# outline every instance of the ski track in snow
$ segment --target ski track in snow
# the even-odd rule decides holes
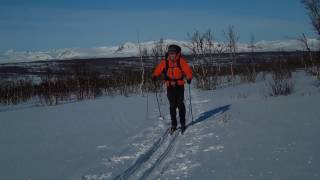
[[[135,163],[128,168],[122,173],[113,178],[114,180],[123,179],[128,179],[132,177],[135,179],[147,179],[147,178],[161,163],[170,153],[173,149],[175,143],[178,136],[179,132],[175,132],[173,135],[169,135],[169,127],[162,136],[152,145],[150,149],[143,154],[139,156]]]
[[[134,155],[131,153],[127,155],[122,155],[111,158],[109,165],[113,166],[122,163],[127,160],[135,159],[131,164],[119,173],[113,170],[111,174],[115,173],[112,178],[108,173],[107,179],[119,180],[122,179],[162,179],[170,174],[178,177],[181,175],[186,175],[190,169],[200,166],[199,163],[190,161],[187,157],[198,152],[221,151],[225,147],[218,145],[209,147],[202,149],[198,144],[205,138],[215,137],[214,133],[202,134],[198,134],[202,130],[208,128],[207,126],[197,126],[199,125],[192,126],[190,121],[187,125],[187,129],[185,135],[180,135],[179,130],[172,135],[169,134],[170,128],[166,129],[161,136],[154,141],[154,135],[158,136],[154,132],[159,130],[159,128],[163,130],[165,126],[167,126],[166,122],[162,122],[159,126],[146,131],[142,135],[138,135],[132,139],[133,143],[132,145],[139,149]],[[210,101],[206,99],[203,99],[196,93],[192,94],[195,123],[198,123],[210,117],[202,106]],[[180,148],[179,143],[184,146],[185,152],[181,152],[177,153],[177,149]],[[221,113],[217,112],[211,118],[216,118]],[[97,179],[105,179],[107,176],[101,176]],[[165,114],[166,119],[170,118],[170,114]],[[186,101],[186,106],[190,111],[188,102]],[[189,118],[191,122],[191,114],[186,114]],[[140,139],[140,143],[137,142],[135,138]],[[189,139],[187,144],[183,139]]]
[[[127,179],[131,178],[136,179],[148,179],[153,173],[153,177],[158,177],[155,179],[160,179],[165,173],[168,169],[171,159],[176,157],[177,158],[185,157],[187,154],[181,154],[177,155],[177,154],[173,152],[179,140],[177,131],[173,136],[169,136],[169,127],[162,136],[154,143],[152,147],[138,158],[133,165],[132,165],[123,172],[114,178],[115,180],[120,179]],[[202,113],[202,108],[201,104],[210,102],[207,99],[203,100],[199,100],[198,101],[199,97],[192,97],[195,99],[193,104],[196,111],[200,114]],[[184,163],[178,163],[179,169],[183,171],[193,167],[189,167],[187,166],[192,162],[188,162]],[[215,147],[208,147],[210,148],[205,150],[207,151],[217,150],[224,149],[219,146]],[[192,138],[191,140],[201,141],[200,140],[205,137],[200,136],[200,138],[196,139]],[[200,146],[193,146],[190,148],[197,148],[197,153]],[[205,136],[211,136],[214,134],[209,134]],[[193,166],[196,167],[200,164],[194,163],[197,165]],[[192,127],[197,128],[198,127]]]
[[[160,178],[164,174],[168,167],[167,165],[170,161],[170,157],[174,149],[178,139],[180,132],[178,131],[171,135],[169,134],[170,128],[168,128],[159,139],[145,152],[138,157],[133,164],[124,171],[113,178],[113,180],[126,179],[147,179],[153,174],[158,177],[156,179]],[[208,102],[208,100],[195,100],[195,105],[204,103]],[[171,116],[167,115],[167,117],[168,118]]]

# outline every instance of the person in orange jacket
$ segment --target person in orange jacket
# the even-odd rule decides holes
[[[164,76],[164,80],[167,87],[167,97],[169,101],[170,105],[171,125],[171,134],[176,130],[177,126],[176,110],[178,107],[180,120],[181,130],[181,134],[186,130],[185,118],[186,110],[184,102],[184,91],[185,77],[189,85],[192,79],[192,70],[188,64],[186,60],[181,54],[181,47],[173,44],[168,47],[168,51],[164,60],[163,58],[160,63],[156,67],[152,76],[152,80],[155,81],[157,77],[159,77],[162,73]]]

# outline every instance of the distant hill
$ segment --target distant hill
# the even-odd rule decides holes
[[[64,60],[77,59],[100,58],[125,57],[139,56],[139,44],[131,42],[127,42],[118,46],[110,46],[87,48],[77,48],[55,49],[50,50],[46,51],[21,51],[9,50],[5,53],[0,56],[0,63],[30,62],[34,61],[51,60]],[[296,40],[293,39],[289,40],[267,41],[260,41],[255,44],[256,50],[258,52],[266,52],[287,51],[291,51],[304,50],[302,44]],[[171,44],[177,44],[181,46],[184,54],[190,54],[190,49],[186,48],[190,46],[190,42],[179,41],[175,40],[163,40],[164,46]],[[148,41],[140,44],[141,48],[146,50],[150,53],[152,49],[157,41]],[[245,43],[238,43],[238,52],[250,52],[250,45]],[[319,40],[315,39],[309,39],[309,43],[312,50],[319,50]]]

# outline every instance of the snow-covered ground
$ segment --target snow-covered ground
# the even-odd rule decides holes
[[[97,58],[120,57],[130,57],[139,55],[139,47],[138,43],[127,42],[117,46],[108,46],[88,48],[76,48],[54,49],[49,50],[45,51],[17,51],[12,49],[0,55],[0,63],[8,63],[27,62],[47,60],[65,60],[79,58]],[[267,41],[262,40],[256,43],[255,42],[256,52],[287,51],[305,50],[303,44],[297,40],[293,39],[287,39],[289,40]],[[186,48],[191,46],[190,42],[185,41],[169,40],[163,40],[164,46],[171,44],[176,44],[181,46],[184,53],[188,54],[191,52],[189,48]],[[140,44],[140,48],[147,49],[149,53],[152,52],[152,48],[154,48],[156,41],[149,41]],[[238,43],[238,52],[251,52],[250,44],[245,43]],[[308,39],[309,46],[313,50],[318,50],[319,46],[319,40],[315,39]],[[216,45],[222,42],[216,42],[215,45]]]
[[[168,133],[169,122],[168,105],[165,94],[162,94],[161,109],[165,117],[163,121],[158,118],[159,114],[154,93],[142,97],[138,96],[128,97],[104,97],[99,99],[48,107],[42,107],[23,105],[12,107],[0,107],[0,179],[44,179],[49,180],[68,179],[183,179],[264,180],[299,180],[303,179],[314,180],[320,179],[320,145],[318,141],[320,134],[320,91],[319,82],[310,77],[306,77],[303,72],[293,74],[296,86],[294,93],[289,96],[267,97],[265,93],[265,82],[261,80],[256,83],[222,87],[211,91],[203,91],[192,89],[192,96],[194,120],[194,125],[188,127],[184,135],[175,134],[171,136]],[[191,118],[188,110],[187,119],[190,124]],[[190,97],[186,88],[185,96]],[[186,97],[186,105],[190,101]]]

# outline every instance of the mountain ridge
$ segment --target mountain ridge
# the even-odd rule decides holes
[[[21,51],[9,50],[0,56],[0,63],[7,63],[28,62],[37,61],[60,60],[67,60],[79,58],[79,59],[92,58],[103,58],[122,57],[126,57],[139,56],[139,44],[132,42],[128,42],[115,46],[105,46],[89,48],[75,48],[53,49],[45,51]],[[303,44],[297,40],[293,39],[283,40],[269,41],[263,40],[255,43],[255,52],[261,52],[288,51],[298,51],[304,50]],[[176,44],[181,46],[184,53],[189,55],[191,52],[188,46],[190,46],[190,42],[174,40],[167,39],[163,40],[164,46],[171,44]],[[146,50],[150,53],[155,45],[158,41],[149,41],[140,43],[140,49]],[[238,43],[238,52],[250,52],[251,50],[250,45],[246,43]],[[316,39],[308,39],[309,44],[312,50],[318,50],[319,48],[320,41]],[[216,42],[215,45],[216,45],[221,42]]]

